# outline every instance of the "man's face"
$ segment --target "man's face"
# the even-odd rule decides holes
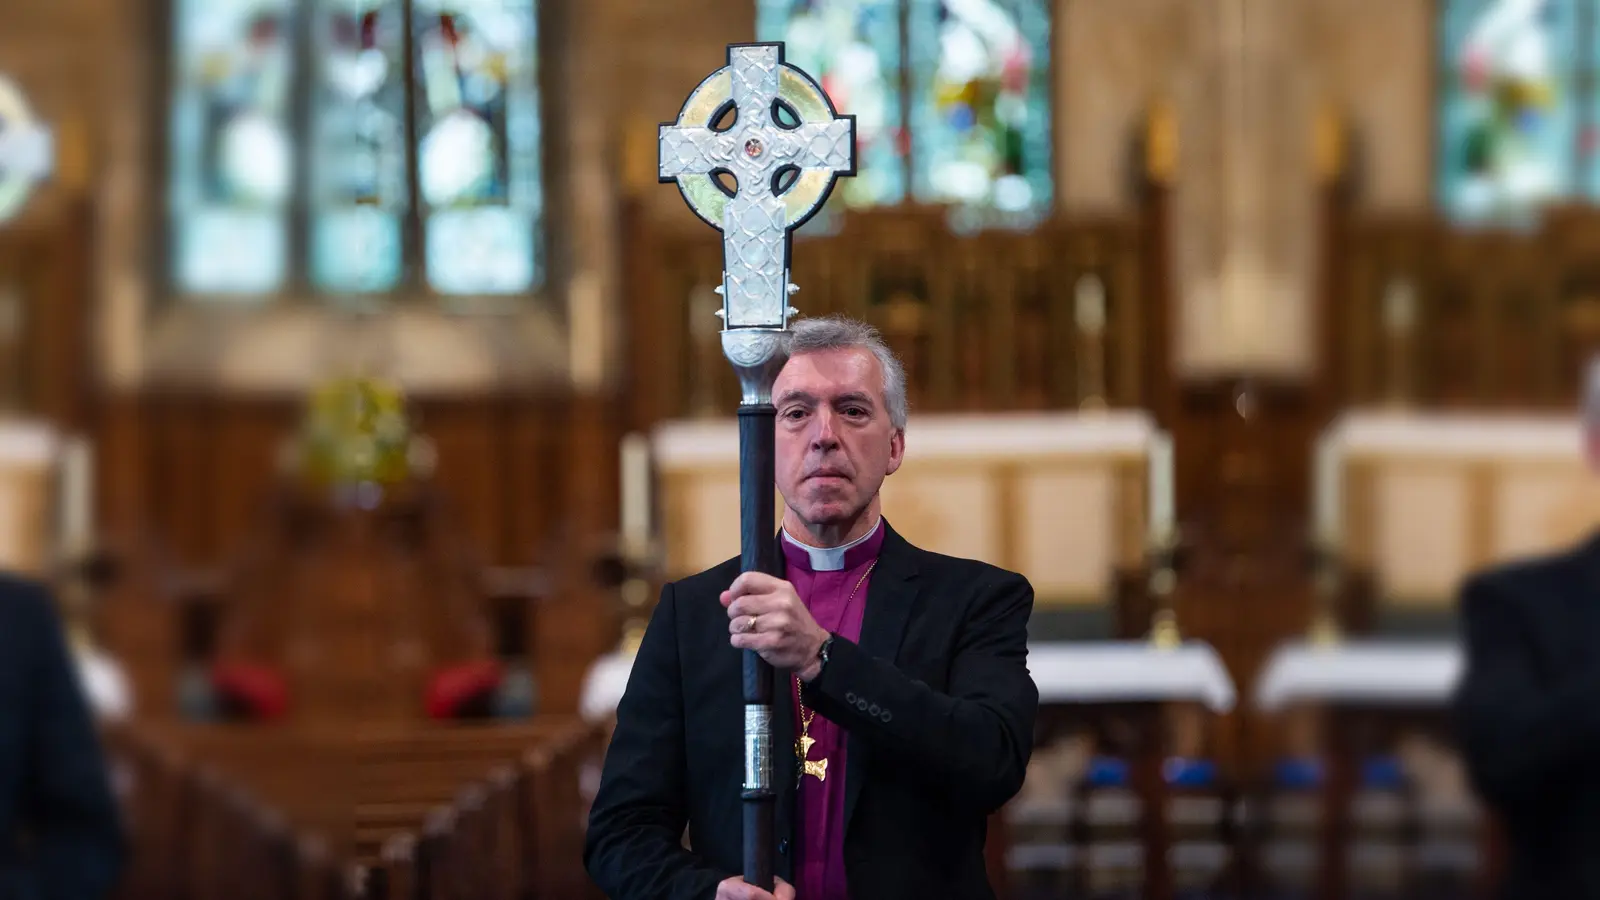
[[[775,383],[773,394],[776,411],[776,481],[788,507],[806,524],[816,526],[849,523],[874,500],[883,480],[900,466],[904,450],[903,434],[892,426],[883,394],[884,374],[876,357],[868,350],[851,348],[802,354],[789,359]]]

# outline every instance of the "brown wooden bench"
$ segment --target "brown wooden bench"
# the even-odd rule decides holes
[[[524,897],[595,897],[580,860],[584,811],[579,776],[601,750],[601,733],[574,719],[537,719],[511,726],[388,728],[342,732],[181,726],[113,731],[107,745],[125,776],[125,801],[136,850],[124,898],[258,897],[264,900],[406,897],[518,900]]]

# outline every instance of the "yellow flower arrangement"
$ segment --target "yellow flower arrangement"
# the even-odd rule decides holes
[[[298,455],[303,475],[318,484],[338,486],[363,483],[393,484],[406,480],[410,474],[408,456],[412,436],[403,391],[391,382],[371,377],[334,378],[315,389],[310,396],[300,434]]]

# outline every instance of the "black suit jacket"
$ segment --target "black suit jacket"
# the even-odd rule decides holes
[[[1027,630],[1034,594],[1024,577],[983,563],[935,554],[913,547],[890,528],[870,581],[859,644],[836,638],[823,674],[806,688],[806,703],[847,731],[845,862],[852,898],[993,898],[983,865],[986,819],[1019,791],[1031,752],[1038,694],[1026,665]],[[727,615],[718,598],[740,572],[738,559],[664,587],[623,696],[586,837],[586,866],[597,884],[614,900],[710,900],[721,880],[742,874],[743,713],[740,651],[730,646]],[[774,693],[774,779],[778,788],[775,870],[793,884],[794,734],[790,672],[779,672]]]
[[[53,601],[43,588],[12,577],[0,576],[0,896],[8,900],[90,900],[107,896],[119,876],[124,854],[123,834],[94,723],[71,660]]]
[[[1600,898],[1600,540],[1592,540],[1569,552],[1493,569],[1467,580],[1460,597],[1466,644],[1466,667],[1455,698],[1460,740],[1473,786],[1501,821],[1509,847],[1508,872],[1500,896],[1518,898]]]

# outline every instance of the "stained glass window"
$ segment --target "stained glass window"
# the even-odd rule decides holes
[[[1581,12],[1579,0],[1448,0],[1443,9],[1440,40],[1441,56],[1437,178],[1441,202],[1450,216],[1461,222],[1527,222],[1543,204],[1575,194],[1583,131],[1577,67]]]
[[[921,202],[950,204],[1024,223],[1037,219],[1051,203],[1049,54],[1050,42],[1049,0],[909,0],[908,34],[910,51],[913,193]]]
[[[297,73],[292,42],[296,14],[290,0],[176,0],[175,89],[169,123],[171,240],[176,279],[188,289],[224,297],[258,296],[282,288],[288,269],[288,214],[296,178],[291,106]]]
[[[838,111],[856,116],[858,144],[857,176],[839,181],[834,194],[850,207],[862,208],[902,202],[906,195],[907,143],[904,136],[901,92],[901,17],[899,0],[758,0],[757,29],[760,41],[785,41],[785,59],[818,80]]]
[[[1052,201],[1050,68],[1051,0],[757,0],[758,39],[785,42],[787,59],[818,78],[840,112],[858,117],[858,176],[842,180],[836,191],[854,209],[912,201],[953,207],[959,220],[977,224],[1031,224],[1047,211]]]
[[[527,290],[539,278],[536,234],[542,219],[539,101],[537,86],[536,27],[533,0],[414,0],[419,184],[424,215],[425,255],[429,283],[439,292],[451,294],[504,294]]]
[[[311,155],[314,220],[311,233],[313,282],[331,291],[366,292],[392,290],[402,278],[404,216],[408,210],[405,69],[405,23],[400,0],[326,0],[319,11],[315,28],[317,79],[313,124],[315,153]]]
[[[210,300],[226,296],[262,297],[303,286],[323,295],[369,295],[410,290],[451,297],[520,294],[543,284],[544,194],[536,0],[172,0],[174,47],[170,165],[172,280],[182,292]]]

